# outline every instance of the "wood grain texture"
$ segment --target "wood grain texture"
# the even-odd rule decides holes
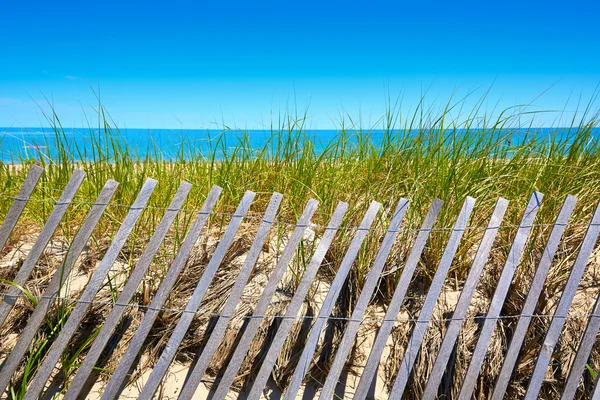
[[[334,360],[330,368],[324,385],[320,395],[320,400],[327,400],[332,398],[349,354],[354,344],[355,339],[371,298],[376,288],[380,277],[399,230],[402,221],[408,208],[409,200],[402,198],[397,205],[382,243],[371,268],[367,275],[365,282],[351,316],[335,354]]]
[[[76,262],[89,240],[96,226],[119,185],[116,181],[108,180],[75,236],[62,263],[53,276],[50,282],[29,318],[26,327],[19,335],[19,339],[0,369],[0,393],[4,393],[10,383],[10,379],[21,363],[50,308]]]
[[[83,362],[79,368],[63,399],[76,399],[79,395],[108,342],[115,331],[129,303],[135,294],[143,278],[186,199],[192,187],[188,182],[182,182],[143,252],[129,276],[123,289],[100,331],[94,340]]]
[[[426,297],[412,332],[390,395],[389,399],[400,400],[402,397],[424,337],[446,277],[455,255],[474,207],[475,198],[467,197],[460,212],[434,276]]]
[[[184,311],[159,358],[158,362],[152,371],[138,398],[142,400],[148,400],[152,399],[167,371],[196,314],[213,278],[217,270],[224,258],[237,232],[255,197],[255,193],[250,191],[246,191],[215,250],[203,272],[201,277]]]
[[[184,267],[196,242],[212,211],[222,191],[221,187],[213,186],[206,199],[201,209],[198,213],[183,242],[177,255],[154,296],[150,304],[123,357],[119,363],[102,395],[101,399],[105,400],[117,398],[122,387],[125,383],[128,372],[133,365],[154,323],[166,301],[181,271]]]
[[[304,300],[310,289],[314,279],[333,240],[342,221],[344,215],[348,207],[347,203],[339,202],[331,219],[304,273],[284,316],[281,320],[274,337],[270,344],[264,359],[251,387],[247,398],[259,398],[267,383],[273,367],[277,360],[280,351],[283,346],[294,323],[301,310]]]
[[[471,399],[490,341],[507,294],[515,271],[519,263],[534,221],[540,206],[544,195],[538,192],[534,192],[529,201],[521,220],[506,261],[501,273],[498,283],[490,304],[487,315],[482,328],[467,371],[459,396],[459,400],[467,400]]]
[[[297,249],[303,237],[304,233],[314,214],[318,206],[318,201],[311,199],[308,202],[296,226],[275,267],[270,276],[258,302],[253,312],[253,316],[260,316],[265,314],[271,301],[272,297]],[[242,336],[237,344],[233,354],[221,379],[213,396],[213,399],[224,399],[228,392],[246,355],[254,337],[259,328],[263,318],[251,318],[248,322]]]
[[[85,176],[84,172],[80,170],[75,170],[56,204],[46,222],[25,260],[15,276],[12,280],[15,284],[22,287],[27,281],[44,250],[58,227],[72,200],[79,188]],[[0,304],[0,327],[2,327],[8,315],[14,306],[20,292],[19,288],[10,285]]]
[[[506,199],[499,198],[496,203],[495,207],[485,232],[481,240],[469,272],[452,316],[452,321],[449,323],[433,367],[426,385],[422,398],[425,399],[435,399],[441,381],[454,348],[476,288],[476,287],[488,258],[509,203]]]
[[[426,243],[432,229],[444,202],[438,199],[434,199],[424,220],[407,259],[393,296],[391,300],[374,342],[354,395],[354,399],[359,400],[363,400],[367,398],[371,386],[379,365],[385,346],[403,302],[411,280],[422,254]]]
[[[8,240],[12,231],[14,228],[38,182],[43,172],[43,168],[35,165],[29,169],[27,176],[20,189],[16,197],[13,201],[0,227],[0,251],[2,251]]]
[[[586,367],[591,352],[594,346],[600,327],[600,292],[597,296],[591,315],[581,340],[579,344],[577,352],[569,373],[565,387],[560,400],[572,400],[575,396],[583,373]]]
[[[530,316],[534,314],[539,298],[543,290],[547,275],[567,225],[569,218],[573,211],[577,200],[574,196],[568,195],[564,201],[556,220],[542,255],[522,310],[521,315],[513,332],[511,341],[503,362],[500,374],[498,376],[492,397],[493,400],[502,400],[505,396],[506,390],[510,382],[511,376],[517,362],[519,354],[532,318]]]
[[[197,361],[188,375],[180,393],[178,397],[179,400],[192,398],[218,347],[223,338],[232,316],[242,296],[245,287],[255,266],[272,226],[281,202],[283,196],[279,193],[274,193],[272,196],[254,240],[247,254],[231,292],[209,337]]]
[[[94,272],[78,301],[72,310],[62,329],[50,348],[44,360],[37,371],[30,384],[24,399],[29,400],[38,399],[58,363],[63,352],[70,342],[73,335],[79,327],[96,294],[102,285],[107,274],[116,260],[126,241],[143,211],[158,182],[152,179],[147,179],[130,209],[99,265]]]
[[[372,201],[361,222],[336,273],[335,277],[325,298],[318,315],[313,324],[290,383],[286,389],[284,395],[284,399],[289,400],[295,399],[304,378],[309,369],[312,358],[317,346],[322,333],[331,314],[343,285],[350,270],[377,214],[382,204]]]
[[[563,327],[565,323],[568,312],[588,262],[596,243],[600,230],[600,202],[595,211],[587,230],[577,256],[562,294],[545,337],[525,395],[526,400],[537,399],[549,363]]]

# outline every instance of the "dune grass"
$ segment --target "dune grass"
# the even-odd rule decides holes
[[[355,227],[372,199],[381,202],[384,207],[373,233],[363,248],[344,292],[338,313],[348,315],[372,261],[391,211],[400,197],[411,199],[404,230],[395,246],[375,300],[385,304],[391,298],[401,266],[414,234],[433,199],[437,197],[446,202],[436,227],[451,227],[465,196],[477,197],[476,209],[469,225],[484,227],[497,198],[501,196],[511,201],[501,234],[503,247],[492,255],[492,263],[501,264],[526,202],[533,189],[547,194],[536,222],[544,225],[552,222],[566,194],[571,194],[580,199],[573,220],[584,224],[600,197],[600,141],[597,128],[598,116],[591,103],[567,129],[541,132],[521,122],[532,115],[517,108],[506,110],[493,120],[479,114],[478,105],[469,113],[453,118],[455,105],[450,102],[437,113],[422,105],[408,116],[403,115],[399,106],[391,107],[373,129],[362,128],[348,118],[340,124],[338,137],[320,144],[306,127],[307,115],[286,116],[273,124],[271,137],[262,148],[251,148],[249,132],[237,130],[237,143],[226,143],[221,134],[201,146],[183,143],[176,159],[166,159],[155,144],[143,158],[123,144],[119,131],[101,104],[98,109],[98,122],[91,136],[92,152],[72,146],[57,114],[46,114],[58,148],[58,156],[51,159],[39,153],[34,159],[15,160],[19,165],[0,164],[0,193],[14,195],[24,178],[29,164],[36,163],[46,168],[34,199],[57,199],[73,170],[80,167],[88,174],[75,200],[87,203],[94,200],[107,179],[114,179],[121,183],[113,202],[124,206],[110,206],[94,241],[100,242],[103,234],[114,232],[147,176],[160,182],[151,199],[151,205],[133,232],[126,255],[133,260],[139,253],[140,242],[147,238],[182,180],[192,183],[193,189],[185,208],[199,209],[212,184],[225,188],[217,210],[224,213],[232,212],[246,189],[259,193],[250,214],[260,216],[273,190],[285,194],[279,220],[294,223],[309,198],[315,198],[321,203],[314,223],[325,225],[339,200],[351,204],[342,230],[326,258],[335,267],[341,259]],[[24,390],[28,371],[34,370],[68,312],[68,308],[61,308],[51,317],[46,336],[39,339],[26,361],[25,380],[13,388],[15,397]],[[422,291],[426,288],[442,253],[447,233],[442,230],[432,234],[416,278],[422,282]],[[450,273],[454,287],[459,288],[470,265],[470,257],[482,232],[470,229],[466,234]],[[52,203],[40,201],[29,204],[24,217],[32,226],[41,226],[51,210]],[[71,238],[88,209],[84,203],[70,210],[68,224],[61,225],[60,235]],[[534,263],[548,229],[537,228],[525,259]],[[194,214],[187,212],[178,221],[175,229],[174,248],[181,242]],[[71,373],[79,356],[89,344],[88,340],[62,362],[66,376]],[[575,225],[569,232],[565,253],[576,248],[584,228]],[[298,277],[305,264],[300,256],[291,266]],[[228,216],[217,214],[212,217],[216,226],[224,225]],[[0,215],[4,215],[10,204],[9,198],[0,201]],[[564,276],[557,272],[557,285],[564,281]]]

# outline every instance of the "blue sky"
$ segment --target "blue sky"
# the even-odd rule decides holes
[[[454,92],[458,98],[474,90],[473,101],[487,89],[492,88],[484,108],[487,112],[533,101],[531,110],[567,110],[567,114],[575,110],[580,96],[587,101],[600,81],[600,32],[597,19],[600,7],[595,1],[409,2],[333,2],[323,1],[283,2],[116,2],[48,2],[3,0],[0,20],[0,126],[46,126],[38,108],[51,100],[65,126],[81,126],[95,103],[94,87],[119,127],[140,128],[206,128],[223,124],[245,128],[263,128],[288,107],[308,108],[309,126],[327,130],[346,112],[364,125],[373,125],[385,108],[388,96],[401,98],[405,111],[414,108],[425,91],[428,102],[445,102]],[[540,115],[539,125],[556,124],[557,115]]]

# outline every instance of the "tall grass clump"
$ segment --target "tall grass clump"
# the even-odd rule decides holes
[[[160,182],[122,257],[131,266],[182,180],[194,184],[185,208],[191,210],[200,208],[212,184],[225,189],[211,224],[215,235],[225,226],[228,216],[247,189],[259,193],[250,214],[260,216],[273,190],[285,194],[278,220],[294,223],[311,197],[321,202],[313,223],[325,226],[339,200],[351,205],[341,230],[326,258],[328,267],[321,270],[320,280],[330,281],[365,210],[373,199],[382,203],[384,210],[361,252],[349,278],[335,313],[348,317],[373,260],[393,208],[400,197],[411,199],[404,226],[390,257],[374,299],[375,306],[388,305],[419,225],[434,197],[445,201],[436,227],[451,227],[466,196],[478,198],[469,226],[484,227],[498,196],[511,201],[488,270],[477,295],[483,305],[493,295],[494,278],[498,275],[529,196],[535,189],[546,194],[525,256],[508,299],[505,312],[518,313],[550,229],[543,224],[551,224],[565,196],[570,193],[580,199],[573,218],[580,223],[587,221],[600,196],[600,139],[597,114],[591,101],[567,127],[540,129],[535,127],[535,114],[516,107],[498,113],[494,118],[481,114],[482,98],[466,113],[461,102],[443,104],[441,108],[426,107],[423,100],[411,114],[404,114],[399,104],[390,106],[384,116],[372,127],[365,127],[348,116],[341,117],[336,137],[325,140],[318,133],[306,128],[309,114],[285,116],[274,122],[261,145],[256,147],[252,132],[225,127],[221,133],[201,142],[182,141],[175,154],[167,157],[156,142],[142,153],[128,147],[122,135],[102,105],[98,106],[97,124],[88,123],[87,147],[75,144],[53,110],[46,114],[53,135],[47,139],[54,154],[39,153],[34,157],[0,165],[0,193],[14,195],[33,162],[46,169],[34,199],[57,199],[74,168],[81,168],[88,174],[75,200],[84,203],[93,201],[108,178],[121,182],[117,193],[92,241],[99,248],[107,244],[147,176]],[[433,231],[413,282],[406,307],[408,314],[415,317],[443,251],[448,230]],[[482,230],[467,230],[450,273],[445,291],[459,291],[467,273]],[[585,227],[576,224],[570,227],[548,282],[559,292]],[[184,211],[175,224],[173,238],[165,250],[163,270],[168,267],[168,259],[181,242],[194,214]],[[32,230],[42,225],[51,210],[51,204],[42,201],[29,204],[24,217]],[[71,238],[89,208],[82,204],[69,212],[68,223],[59,234]],[[25,371],[33,367],[55,332],[50,323],[31,355]],[[409,327],[399,326],[394,332],[394,354],[401,355]],[[512,390],[519,394],[526,382],[528,365],[519,366]],[[510,321],[502,324],[496,350],[500,354],[512,327]],[[392,380],[400,357],[389,357],[385,364],[388,385]],[[291,266],[293,276],[299,277],[306,263],[306,255],[301,253]],[[421,354],[416,367],[426,371],[436,352]],[[75,364],[90,342],[82,339],[70,362]],[[535,349],[544,333],[540,327],[526,345]],[[494,369],[490,367],[482,373],[482,385],[493,383]],[[468,353],[457,355],[457,372],[465,369]],[[432,349],[439,345],[439,336],[430,334],[424,344]],[[556,301],[549,295],[540,306],[541,311],[551,310]],[[273,376],[282,385],[289,377],[289,370]],[[64,320],[66,308],[52,315],[57,324]],[[0,200],[0,213],[6,213],[11,201]],[[472,346],[474,334],[461,339],[466,347]],[[447,387],[452,394],[460,383],[460,372],[457,381]],[[161,280],[151,280],[149,292],[155,290]],[[63,368],[66,380],[72,371],[72,364]],[[15,394],[23,390],[22,382],[16,382]],[[307,243],[304,247],[309,254],[314,247]],[[414,380],[424,379],[423,374],[415,374]],[[343,323],[334,328],[343,331]],[[418,389],[410,396],[419,397]]]

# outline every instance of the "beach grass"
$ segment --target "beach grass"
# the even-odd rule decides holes
[[[133,260],[159,220],[182,180],[192,183],[193,189],[185,205],[189,211],[200,208],[211,186],[218,185],[225,189],[210,226],[223,228],[246,189],[259,194],[250,212],[254,216],[261,216],[273,190],[284,193],[284,200],[277,220],[294,224],[310,197],[321,203],[313,223],[325,226],[338,201],[348,202],[350,207],[342,230],[326,257],[332,268],[323,272],[323,279],[328,279],[339,263],[358,223],[371,201],[382,202],[383,210],[352,271],[337,311],[338,315],[349,316],[396,202],[403,196],[411,201],[406,220],[374,299],[375,303],[388,304],[416,231],[434,197],[442,199],[445,205],[435,227],[451,227],[466,196],[476,197],[478,203],[469,226],[484,227],[498,196],[511,201],[500,235],[502,246],[493,252],[490,265],[501,266],[528,199],[534,189],[544,193],[545,197],[525,258],[527,266],[516,276],[530,276],[550,229],[543,225],[552,223],[566,195],[570,193],[579,199],[573,219],[576,224],[569,228],[553,277],[557,286],[564,282],[569,260],[580,241],[587,221],[600,197],[600,139],[597,134],[598,114],[591,101],[566,128],[541,132],[534,128],[535,114],[519,108],[508,109],[491,118],[480,114],[480,100],[470,112],[455,113],[457,105],[450,102],[437,109],[422,106],[405,116],[398,104],[390,106],[386,114],[371,128],[362,127],[348,116],[341,120],[337,137],[322,143],[315,143],[315,134],[306,128],[309,113],[283,116],[272,124],[270,137],[262,148],[251,148],[250,132],[224,127],[238,132],[236,143],[226,142],[223,135],[216,136],[200,147],[193,143],[183,143],[175,158],[166,158],[156,144],[142,157],[121,140],[119,130],[100,103],[90,139],[93,151],[72,147],[58,116],[52,110],[45,115],[57,142],[58,157],[49,158],[41,153],[30,159],[16,159],[13,163],[0,165],[0,194],[15,195],[31,163],[41,165],[45,171],[33,198],[41,201],[28,204],[24,218],[32,226],[42,226],[53,206],[43,199],[57,199],[75,167],[88,173],[75,201],[87,204],[95,199],[107,179],[114,179],[121,184],[93,240],[99,244],[117,228],[147,177],[157,179],[159,184],[151,199],[151,206],[133,232],[123,257]],[[425,292],[443,251],[448,232],[443,229],[432,233],[415,278],[415,297]],[[467,232],[451,270],[449,287],[459,289],[467,273],[481,230],[474,229]],[[26,362],[25,372],[33,370],[69,310],[59,309]],[[81,203],[68,213],[68,223],[61,225],[60,235],[72,238],[90,206]],[[176,223],[170,251],[177,248],[193,218],[193,212],[184,212]],[[80,347],[63,360],[65,375],[71,374],[79,356],[90,344],[83,340]],[[517,314],[523,288],[516,285],[508,302]],[[302,256],[290,266],[299,277],[306,263]],[[4,215],[10,205],[9,198],[0,201],[0,215]],[[17,393],[24,389],[24,377],[13,389]],[[494,288],[490,285],[481,289],[484,294]]]

